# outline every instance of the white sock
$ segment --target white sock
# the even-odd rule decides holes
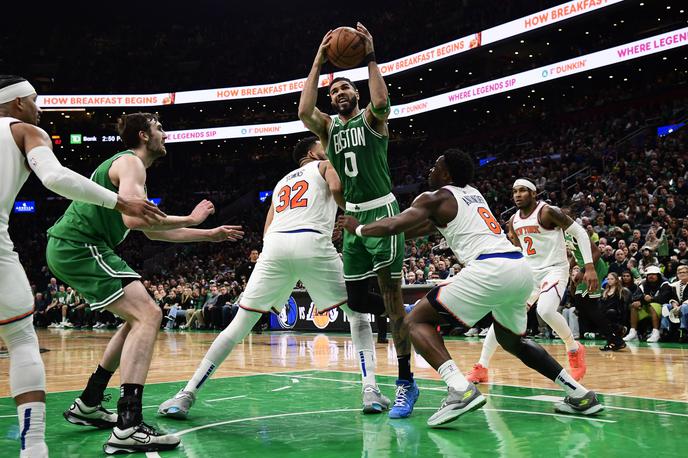
[[[458,391],[465,391],[468,387],[469,383],[464,376],[453,360],[450,359],[444,363],[438,368],[438,372],[448,386],[453,388]]]
[[[349,321],[352,340],[359,359],[359,367],[361,374],[363,386],[369,385],[376,386],[375,372],[376,366],[374,351],[373,335],[368,316],[351,310],[348,306],[344,305],[339,308],[346,314]]]
[[[236,344],[240,342],[248,335],[252,328],[259,320],[260,314],[256,312],[249,312],[244,309],[240,308],[237,314],[228,327],[223,330],[215,339],[192,377],[187,384],[184,390],[196,393],[201,387],[210,377],[216,368],[226,359]]]
[[[572,397],[579,398],[585,395],[589,391],[580,384],[575,380],[571,376],[566,370],[562,369],[562,370],[557,377],[555,383],[564,389],[567,395]]]
[[[21,450],[26,450],[38,446],[42,446],[45,442],[45,402],[30,402],[17,406],[20,436]]]
[[[496,351],[498,344],[495,333],[494,329],[494,325],[491,325],[487,334],[484,341],[479,362],[479,364],[488,369],[491,358]]]

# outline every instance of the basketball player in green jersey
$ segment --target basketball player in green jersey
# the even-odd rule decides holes
[[[202,223],[214,210],[212,203],[204,200],[187,216],[168,216],[153,222],[134,217],[123,216],[113,210],[78,202],[72,203],[61,218],[47,231],[49,236],[46,255],[48,266],[57,277],[81,293],[93,309],[107,308],[127,322],[112,337],[96,370],[91,376],[85,389],[64,414],[66,420],[75,424],[114,429],[104,447],[107,454],[156,451],[174,449],[180,442],[175,435],[163,435],[144,423],[142,415],[142,391],[150,364],[156,337],[161,321],[161,310],[149,296],[137,273],[115,254],[114,248],[123,241],[131,229],[143,231],[149,239],[173,242],[217,241],[237,241],[243,234],[238,226],[222,226],[212,229],[189,229]],[[104,161],[91,176],[92,181],[118,194],[146,197],[146,170],[157,159],[166,155],[165,143],[166,135],[155,114],[135,113],[121,117],[119,128],[121,138],[127,149]],[[121,369],[121,388],[116,415],[101,406],[109,379],[119,366]]]
[[[599,349],[603,351],[619,351],[627,346],[622,337],[622,330],[606,318],[599,305],[599,300],[602,294],[602,284],[608,273],[608,266],[602,258],[599,249],[596,244],[590,241],[594,264],[600,287],[595,291],[588,291],[586,283],[582,281],[582,274],[579,273],[577,277],[571,279],[576,285],[573,303],[580,316],[584,317],[588,322],[595,325],[598,329],[606,334],[607,344]],[[572,256],[571,265],[576,264],[582,269],[585,265],[581,251],[576,241],[568,233],[564,233],[566,245]],[[570,208],[561,209],[568,217],[575,218]]]
[[[387,159],[387,151],[389,135],[387,121],[390,111],[388,91],[375,59],[372,36],[362,24],[358,23],[356,31],[366,47],[365,63],[369,72],[369,86],[371,101],[365,109],[359,109],[359,93],[353,82],[346,78],[335,78],[329,85],[330,104],[337,114],[331,117],[316,108],[319,75],[332,37],[332,31],[327,32],[321,43],[301,95],[299,107],[299,117],[308,129],[318,136],[342,182],[347,214],[354,215],[360,221],[368,223],[398,214],[400,210],[392,191],[392,186]],[[343,248],[344,276],[346,282],[349,308],[362,313],[387,314],[393,323],[393,335],[399,366],[395,403],[389,413],[390,418],[405,418],[411,414],[419,392],[410,369],[411,344],[407,329],[403,323],[405,314],[401,290],[401,274],[404,250],[404,234],[382,237],[363,238],[358,235],[344,232]],[[369,280],[377,276],[382,298],[369,292]]]

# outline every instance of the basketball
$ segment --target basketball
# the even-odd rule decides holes
[[[339,27],[333,31],[330,45],[327,49],[327,56],[329,61],[337,67],[343,69],[352,68],[360,64],[365,56],[365,46],[362,39],[356,33],[355,29],[348,27]]]

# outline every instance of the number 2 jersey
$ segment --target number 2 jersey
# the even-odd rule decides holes
[[[461,264],[466,265],[483,254],[490,254],[516,252],[520,250],[509,242],[501,227],[492,214],[482,194],[476,189],[470,186],[460,187],[446,185],[443,189],[450,191],[457,201],[458,209],[456,217],[444,227],[436,227],[444,237]]]
[[[528,263],[536,275],[541,275],[555,268],[568,272],[569,266],[567,257],[564,233],[561,228],[548,229],[542,226],[539,216],[542,210],[547,204],[543,202],[539,202],[531,214],[522,218],[520,210],[512,217],[512,227],[518,238],[524,254]]]
[[[272,199],[274,214],[272,222],[265,235],[277,232],[289,232],[301,230],[310,230],[329,235],[333,231],[337,209],[337,205],[327,183],[319,170],[320,161],[313,161],[298,169],[294,170],[283,177],[274,188]]]

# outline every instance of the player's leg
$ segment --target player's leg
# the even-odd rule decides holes
[[[597,413],[603,409],[594,392],[587,389],[580,384],[542,347],[530,339],[526,339],[495,321],[495,332],[498,342],[504,349],[518,358],[527,366],[535,370],[561,387],[567,394],[564,402],[557,404],[556,410],[565,413],[575,413],[589,415]]]
[[[564,317],[558,312],[558,308],[561,301],[561,293],[567,284],[561,279],[557,282],[552,282],[551,286],[545,288],[540,294],[537,304],[537,311],[540,316],[558,335],[565,343],[569,361],[573,377],[577,380],[581,380],[585,374],[587,368],[585,360],[585,347],[580,344],[574,339],[573,334]]]
[[[45,370],[40,354],[38,340],[30,316],[20,320],[0,326],[0,338],[7,347],[10,361],[9,374],[11,394],[16,403],[19,423],[20,441],[20,457],[48,457],[48,450],[45,440]]]
[[[271,256],[271,248],[266,239],[265,248],[263,254],[257,263],[240,300],[240,308],[237,314],[230,324],[215,339],[200,363],[191,379],[187,382],[186,386],[173,397],[162,403],[158,409],[158,413],[169,417],[183,419],[187,417],[190,409],[195,401],[197,393],[211,376],[215,370],[228,356],[236,345],[242,341],[258,321],[263,313],[269,313],[272,307],[282,305],[286,303],[297,280],[296,276],[292,272],[292,266],[280,259],[276,259]]]
[[[9,373],[10,391],[17,407],[20,438],[20,457],[48,457],[48,450],[45,440],[45,370],[32,320],[33,300],[30,284],[15,252],[0,254],[0,340],[7,347],[9,358]]]
[[[449,287],[457,287],[459,283],[467,279],[465,269],[448,285],[433,288],[425,298],[421,299],[405,319],[415,349],[440,375],[447,385],[448,389],[447,395],[437,412],[428,419],[428,426],[438,426],[456,420],[462,415],[479,408],[486,402],[484,397],[472,383],[468,381],[451,357],[442,338],[437,330],[437,326],[443,321],[456,325],[464,322],[472,324],[478,321],[481,317],[470,317],[470,305],[463,305],[464,313],[460,322],[456,315],[458,303],[454,294],[450,294],[445,290]],[[444,297],[439,297],[444,288]]]

